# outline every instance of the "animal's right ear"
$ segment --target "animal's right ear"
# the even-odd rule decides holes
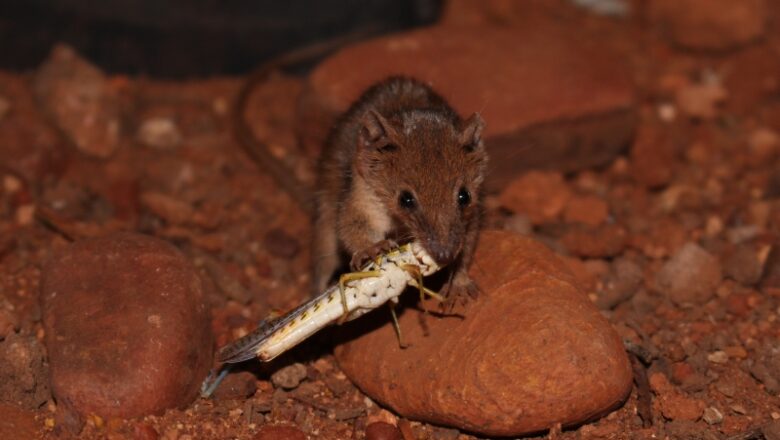
[[[391,152],[396,150],[397,146],[393,141],[396,135],[395,129],[389,121],[377,111],[369,110],[360,120],[360,126],[358,134],[357,159],[357,170],[359,174],[365,176],[380,169],[385,161],[385,153]]]
[[[391,123],[382,115],[378,112],[374,110],[368,110],[360,121],[361,125],[358,138],[359,146],[361,149],[368,148],[376,149],[378,151],[392,150],[396,148],[391,139],[395,137],[395,130]]]
[[[461,124],[461,129],[459,139],[460,142],[468,152],[483,150],[482,132],[485,126],[484,121],[478,113],[474,113]]]

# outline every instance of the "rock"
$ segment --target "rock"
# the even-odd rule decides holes
[[[764,346],[755,359],[751,359],[748,364],[748,370],[751,375],[763,384],[766,391],[771,394],[774,395],[780,392],[780,354],[770,346]]]
[[[213,394],[212,398],[216,400],[221,400],[244,399],[254,395],[257,389],[255,375],[246,371],[242,371],[228,374],[216,389]]]
[[[624,62],[600,36],[573,35],[565,25],[541,16],[510,27],[440,25],[374,39],[345,48],[324,61],[311,74],[299,107],[299,126],[308,128],[303,135],[305,144],[314,150],[321,147],[334,120],[371,84],[395,74],[412,76],[429,83],[464,116],[479,111],[487,123],[484,135],[491,159],[488,185],[498,189],[521,171],[543,168],[571,171],[609,162],[630,142],[636,123],[631,75]]]
[[[119,145],[121,128],[118,94],[102,71],[79,56],[72,47],[58,44],[34,76],[34,91],[48,115],[70,139],[79,151],[89,156],[100,158],[110,157]]]
[[[729,358],[728,354],[725,351],[719,350],[708,354],[707,359],[711,362],[718,364],[724,364],[728,362]]]
[[[413,308],[405,308],[399,318],[406,348],[400,349],[391,323],[387,320],[380,326],[373,320],[357,320],[347,327],[349,341],[337,347],[336,356],[344,373],[373,399],[391,408],[402,416],[491,436],[515,436],[548,429],[559,422],[571,425],[602,415],[620,403],[631,389],[631,370],[620,338],[578,287],[574,277],[548,248],[530,239],[505,232],[487,231],[482,234],[470,273],[482,290],[480,297],[463,310],[457,310],[464,318],[436,318]],[[421,327],[420,318],[426,321],[427,336]]]
[[[667,185],[672,178],[677,154],[675,147],[669,135],[669,130],[663,126],[648,121],[640,124],[630,152],[631,177],[644,186],[650,188],[658,188]]]
[[[725,258],[723,267],[725,275],[746,286],[751,286],[757,283],[761,278],[763,270],[763,266],[759,258],[759,253],[753,246],[746,244],[739,245]]]
[[[687,304],[702,304],[712,297],[722,277],[720,264],[718,260],[695,243],[689,242],[683,246],[665,263],[657,274],[656,281],[660,290],[678,305]]]
[[[132,431],[134,440],[158,440],[159,436],[158,432],[156,431],[154,427],[146,423],[138,422],[133,425],[133,429]]]
[[[19,329],[19,319],[16,314],[4,308],[0,308],[0,342],[4,339],[9,335],[15,331]]]
[[[0,82],[3,86],[3,93],[13,104],[13,110],[6,113],[0,126],[0,155],[4,169],[3,174],[15,176],[26,182],[39,182],[57,177],[64,171],[68,163],[65,145],[61,142],[54,129],[45,123],[36,107],[29,85],[28,77],[8,72],[0,72]]]
[[[699,374],[693,366],[686,362],[676,362],[670,366],[671,379],[674,383],[680,386],[683,390],[691,392],[701,391],[711,382],[706,376]]]
[[[373,422],[366,427],[365,435],[366,440],[403,440],[401,432],[396,426],[383,422]]]
[[[206,287],[189,261],[172,245],[153,237],[130,233],[118,233],[103,237],[76,242],[63,250],[48,262],[42,274],[43,320],[51,372],[51,386],[58,403],[67,402],[77,413],[124,418],[138,417],[189,404],[195,396],[212,363],[213,337],[210,330],[210,315],[206,302]]]
[[[157,192],[149,191],[141,194],[140,199],[142,206],[149,211],[172,225],[179,225],[191,221],[194,213],[193,208],[187,203],[168,195]]]
[[[710,425],[717,424],[721,423],[723,419],[723,415],[717,408],[713,407],[709,407],[705,409],[702,417],[706,423]]]
[[[560,173],[536,171],[531,171],[513,180],[504,190],[501,194],[499,201],[502,206],[514,212],[528,217],[533,224],[540,224],[556,221],[562,212],[571,197],[571,192]]]
[[[307,369],[302,363],[294,363],[280,369],[271,375],[271,381],[277,388],[292,389],[296,388],[307,376]]]
[[[23,336],[13,333],[0,343],[0,402],[6,402],[27,409],[33,410],[38,408],[50,398],[49,381],[49,373],[45,360],[44,349],[35,337],[29,336]]]
[[[255,435],[254,440],[306,440],[306,434],[294,427],[279,425],[266,425],[261,427]]]
[[[593,228],[583,227],[572,227],[568,229],[561,239],[561,243],[573,254],[583,257],[596,258],[613,257],[621,253],[626,246],[628,235],[623,227],[613,224]]]
[[[695,421],[701,418],[705,406],[703,402],[689,397],[675,388],[662,373],[654,373],[649,378],[649,382],[652,390],[658,398],[653,402],[660,407],[661,412],[666,419],[677,421]]]
[[[748,145],[752,156],[754,156],[758,159],[763,161],[770,160],[776,155],[780,146],[780,135],[775,131],[769,128],[762,127],[756,129],[749,134],[748,141]]]
[[[12,405],[0,403],[0,438],[7,439],[26,439],[41,438],[39,434],[39,427],[35,420],[35,412],[27,411]]]
[[[609,209],[607,203],[599,197],[591,195],[586,196],[576,196],[571,198],[565,208],[563,216],[565,221],[569,223],[580,223],[592,227],[596,227],[606,222],[609,214]]]
[[[774,420],[762,426],[761,430],[766,440],[780,440],[780,420]]]
[[[651,15],[667,29],[673,42],[685,48],[704,50],[726,50],[733,49],[759,39],[764,33],[768,15],[766,0],[745,0],[741,1],[721,0],[654,0],[651,4]]]
[[[644,275],[641,267],[632,261],[626,258],[617,258],[612,265],[611,272],[604,285],[603,292],[600,292],[595,304],[602,310],[608,310],[631,298],[641,286],[644,280]]]
[[[687,85],[678,89],[675,95],[675,99],[678,105],[683,112],[692,118],[707,120],[715,118],[718,114],[718,106],[728,99],[728,91],[718,82],[714,81],[708,83]]]
[[[761,280],[761,286],[764,288],[780,288],[780,242],[773,245],[766,259],[764,273]]]
[[[174,121],[168,118],[160,117],[153,117],[142,122],[137,134],[137,138],[139,142],[146,146],[162,150],[168,150],[173,149],[180,145],[182,141],[182,135]]]

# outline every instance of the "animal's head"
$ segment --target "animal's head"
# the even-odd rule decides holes
[[[401,239],[418,240],[439,264],[447,265],[458,257],[463,246],[466,229],[475,223],[479,215],[481,192],[488,157],[481,137],[485,122],[476,113],[464,121],[449,112],[422,109],[399,112],[388,116],[370,110],[362,119],[357,141],[356,172],[372,186],[372,192],[403,235]]]

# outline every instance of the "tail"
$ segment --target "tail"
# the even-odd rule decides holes
[[[307,213],[312,214],[314,209],[313,191],[295,177],[295,173],[269,151],[268,145],[256,138],[245,117],[246,110],[249,99],[254,89],[257,85],[265,81],[273,71],[289,69],[295,66],[312,61],[323,56],[348,43],[362,39],[374,33],[376,29],[368,29],[350,34],[320,43],[313,44],[284,54],[260,66],[245,82],[239,92],[232,109],[233,132],[238,142],[253,161],[261,167],[263,171],[269,174]]]

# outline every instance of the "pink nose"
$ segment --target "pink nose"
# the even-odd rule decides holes
[[[437,242],[432,242],[428,244],[428,250],[430,254],[436,262],[441,266],[445,266],[451,263],[455,259],[456,255],[452,247],[443,245]]]

